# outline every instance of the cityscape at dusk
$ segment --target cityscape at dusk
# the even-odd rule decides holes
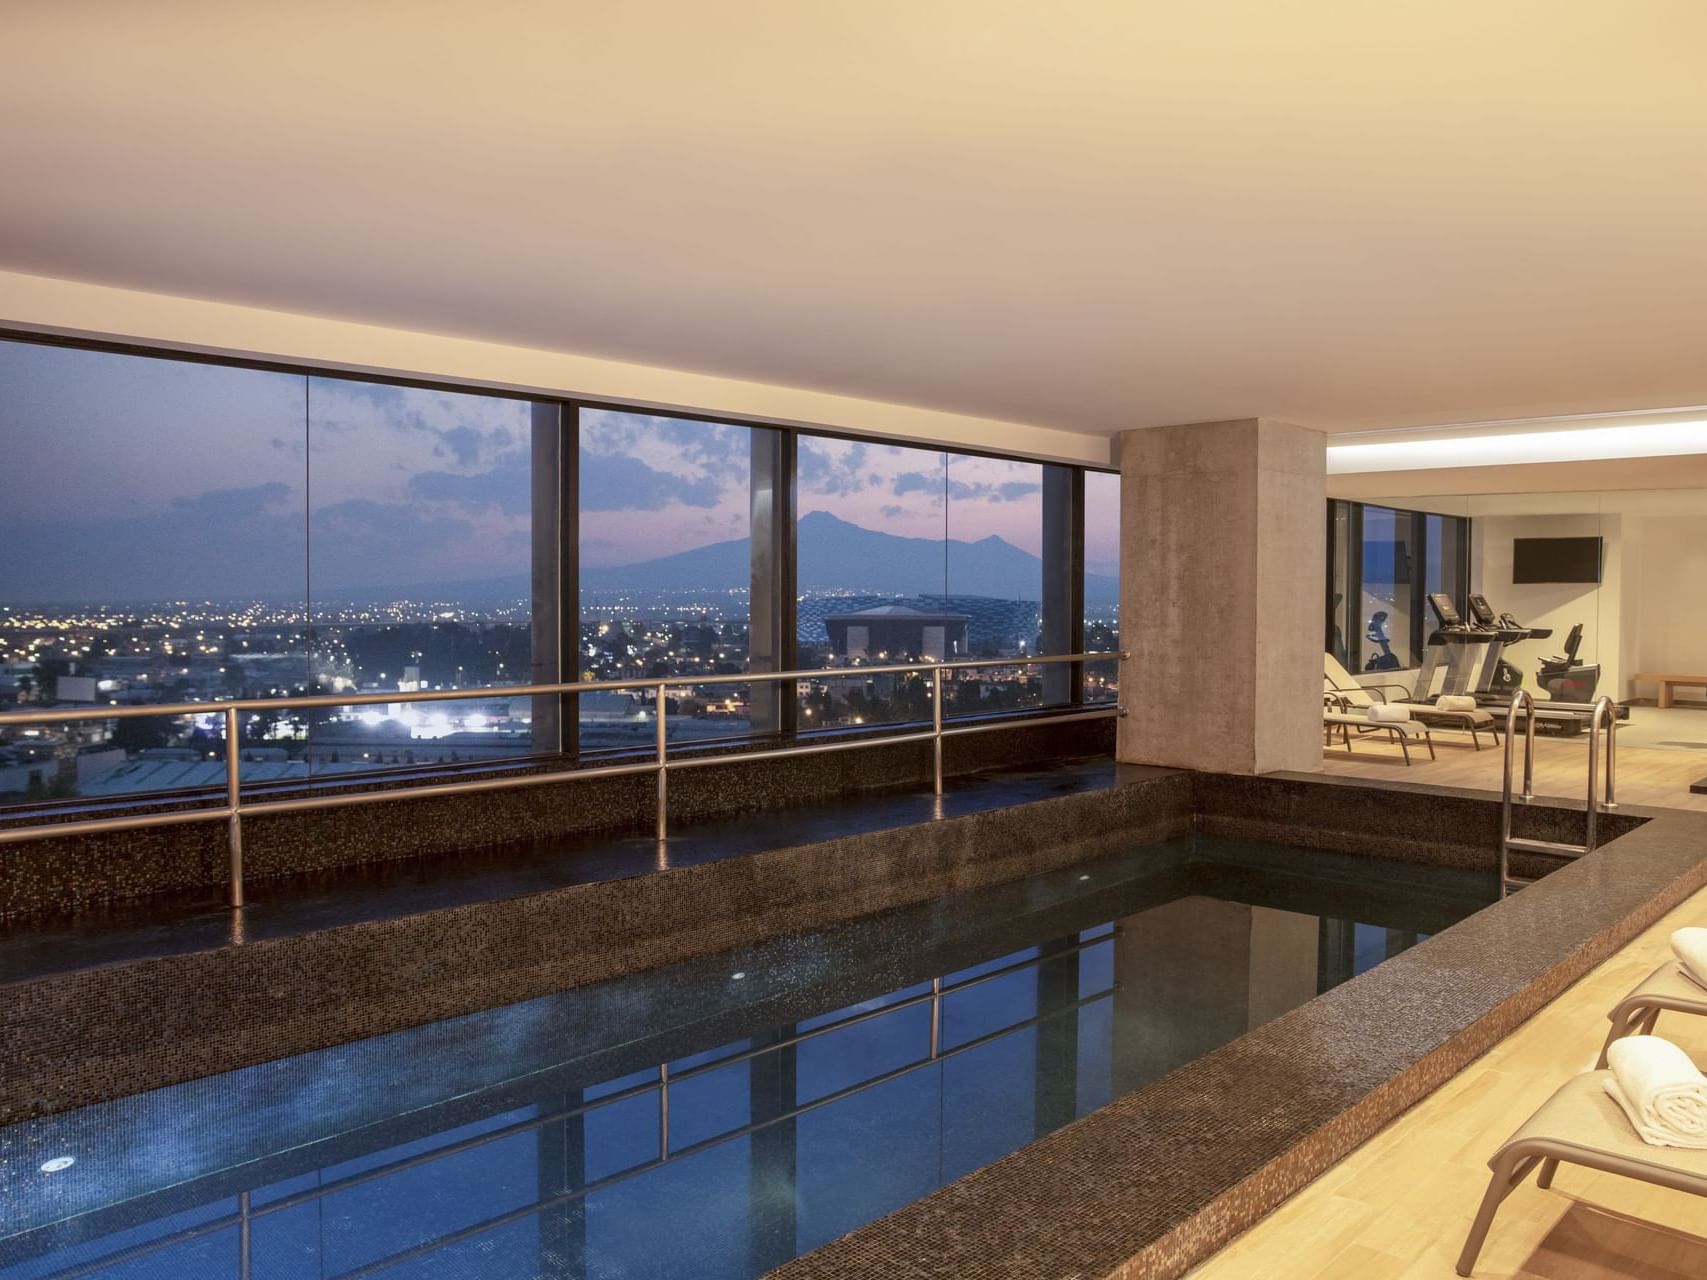
[[[524,685],[532,680],[530,405],[524,401],[44,347],[0,343],[0,375],[11,389],[0,424],[13,464],[0,474],[0,708],[210,703],[207,715],[36,725],[0,736],[0,795],[9,802],[217,786],[226,758],[220,700]],[[1022,462],[803,435],[799,449],[798,653],[802,667],[830,669],[948,657],[1018,657],[1038,652],[1041,590],[1041,467]],[[693,681],[747,670],[752,428],[587,408],[579,421],[580,678],[591,682],[679,676],[669,701],[671,741],[717,740],[749,733],[747,686]],[[502,760],[534,751],[532,698],[495,698],[247,715],[243,724],[242,776],[284,782],[365,770]],[[856,726],[929,716],[923,679],[827,676],[798,690],[802,729]],[[1087,485],[1086,621],[1091,649],[1115,647],[1114,476],[1091,476]],[[642,690],[580,696],[579,747],[592,752],[651,743],[653,704]],[[1040,704],[1038,671],[1018,666],[958,678],[948,709],[956,715]],[[1090,672],[1088,696],[1102,696],[1113,673]],[[859,620],[878,609],[877,631]]]

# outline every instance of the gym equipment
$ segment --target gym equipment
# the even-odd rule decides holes
[[[1436,679],[1444,665],[1444,678],[1439,693],[1478,696],[1491,682],[1493,665],[1498,659],[1497,650],[1490,659],[1488,650],[1496,644],[1496,633],[1472,626],[1463,620],[1450,596],[1444,593],[1431,593],[1427,600],[1438,624],[1427,639],[1424,658],[1410,697],[1415,702],[1431,702],[1436,694]]]
[[[1498,632],[1499,650],[1491,656],[1492,667],[1484,686],[1474,690],[1477,697],[1490,697],[1502,704],[1508,702],[1511,696],[1522,683],[1522,671],[1502,657],[1504,650],[1527,639],[1544,639],[1552,636],[1551,628],[1527,628],[1507,612],[1496,617],[1485,596],[1473,593],[1467,599],[1477,627],[1482,630]]]
[[[1596,664],[1578,664],[1577,657],[1584,631],[1583,623],[1576,623],[1568,634],[1562,655],[1542,659],[1538,672],[1538,683],[1551,699],[1559,701],[1590,702],[1594,697],[1600,675],[1600,666]]]
[[[1369,623],[1366,634],[1369,641],[1380,646],[1381,652],[1371,655],[1366,664],[1365,671],[1399,670],[1401,666],[1400,660],[1392,651],[1387,632],[1388,611],[1380,610],[1373,614]]]

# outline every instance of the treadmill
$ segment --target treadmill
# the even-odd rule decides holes
[[[1411,701],[1429,704],[1439,694],[1479,696],[1478,690],[1491,674],[1494,666],[1488,660],[1488,649],[1496,643],[1496,633],[1465,623],[1449,594],[1437,592],[1427,596],[1438,625],[1426,640],[1424,658],[1412,690]]]
[[[1496,616],[1485,595],[1473,593],[1467,597],[1475,630],[1487,637],[1486,648],[1471,686],[1466,691],[1482,706],[1494,711],[1509,709],[1513,695],[1522,682],[1522,674],[1512,663],[1502,660],[1505,649],[1524,640],[1551,638],[1552,628],[1525,626],[1508,613]],[[1579,734],[1590,724],[1594,702],[1559,699],[1556,694],[1574,686],[1562,680],[1548,682],[1547,675],[1560,675],[1564,669],[1587,671],[1573,665],[1582,634],[1578,624],[1566,658],[1542,661],[1542,694],[1532,703],[1537,730],[1571,736]],[[1629,708],[1613,703],[1614,719],[1628,721]]]
[[[1509,614],[1496,616],[1485,595],[1472,593],[1467,598],[1474,625],[1479,630],[1491,633],[1494,638],[1488,647],[1483,669],[1470,691],[1481,702],[1505,705],[1522,682],[1522,674],[1516,666],[1504,660],[1504,651],[1514,645],[1528,639],[1547,639],[1553,634],[1552,629],[1526,627]]]

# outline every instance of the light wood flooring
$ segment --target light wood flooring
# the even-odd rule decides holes
[[[1354,740],[1350,755],[1339,744],[1324,751],[1322,768],[1327,773],[1488,790],[1497,793],[1502,783],[1502,751],[1485,744],[1480,752],[1472,750],[1466,735],[1448,731],[1434,732],[1437,760],[1428,760],[1426,749],[1412,748],[1413,765],[1407,769],[1399,748],[1370,735]],[[1707,811],[1707,796],[1690,793],[1689,784],[1707,776],[1707,753],[1620,744],[1616,754],[1617,799],[1622,803]],[[1587,735],[1574,738],[1538,736],[1535,768],[1536,794],[1567,798],[1582,804],[1586,795]]]
[[[1454,1263],[1489,1178],[1485,1160],[1567,1076],[1592,1065],[1605,1031],[1605,1012],[1669,953],[1669,933],[1687,924],[1707,925],[1707,896],[1704,890],[1603,964],[1478,1061],[1191,1274],[1194,1280],[1428,1280],[1453,1278]],[[1531,1179],[1505,1200],[1474,1274],[1487,1280],[1700,1280],[1707,1275],[1707,1199],[1562,1165],[1552,1189],[1541,1192]],[[1656,1032],[1681,1044],[1700,1062],[1707,1061],[1707,1019],[1663,1015]]]

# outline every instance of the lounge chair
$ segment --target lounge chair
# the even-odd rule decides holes
[[[1485,731],[1491,735],[1495,746],[1500,743],[1497,717],[1485,708],[1462,711],[1447,711],[1430,704],[1410,701],[1411,691],[1405,686],[1393,683],[1359,684],[1332,653],[1324,652],[1324,689],[1339,701],[1341,711],[1364,710],[1379,703],[1402,703],[1410,708],[1413,718],[1434,727],[1461,729],[1469,733],[1474,749],[1481,750],[1479,735]]]
[[[1419,739],[1426,745],[1431,759],[1436,758],[1431,735],[1427,726],[1418,720],[1394,721],[1371,721],[1366,714],[1356,714],[1337,708],[1337,704],[1329,695],[1325,700],[1323,718],[1328,745],[1332,745],[1336,731],[1349,753],[1351,749],[1351,731],[1355,728],[1360,736],[1373,733],[1386,733],[1389,740],[1400,745],[1407,766],[1411,765],[1410,742]]]
[[[1575,1076],[1557,1090],[1490,1160],[1491,1180],[1455,1268],[1460,1276],[1470,1276],[1500,1203],[1539,1165],[1538,1187],[1548,1189],[1559,1163],[1568,1163],[1707,1197],[1707,1151],[1655,1146],[1643,1142],[1602,1084],[1613,1073],[1599,1070]]]
[[[1680,972],[1676,959],[1670,958],[1627,994],[1607,1015],[1612,1024],[1597,1063],[1597,1069],[1606,1067],[1609,1048],[1615,1041],[1626,1036],[1652,1033],[1661,1012],[1672,1011],[1707,1016],[1707,990]]]

